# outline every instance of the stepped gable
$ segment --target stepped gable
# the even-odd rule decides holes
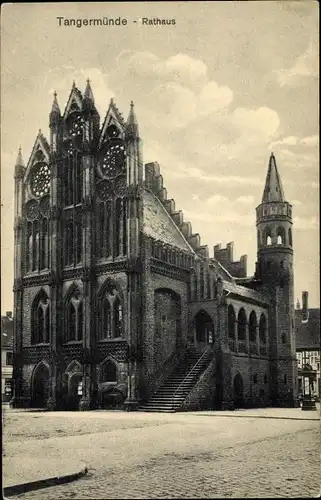
[[[233,256],[233,252],[234,242],[229,242],[225,248],[221,248],[221,244],[214,245],[214,259],[218,261],[233,277],[238,278],[246,278],[247,274],[247,255],[242,255],[239,261],[234,261]]]
[[[194,253],[202,258],[208,258],[208,247],[200,245],[200,237],[198,233],[193,234],[190,221],[184,221],[184,216],[182,211],[176,209],[175,200],[167,198],[167,191],[163,184],[163,178],[160,172],[160,165],[156,162],[145,164],[145,183],[144,206],[144,233],[156,239]]]

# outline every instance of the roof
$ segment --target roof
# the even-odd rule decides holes
[[[238,296],[242,299],[247,299],[250,301],[260,302],[261,303],[267,305],[268,301],[266,297],[259,292],[256,291],[243,286],[239,285],[232,281],[223,281],[223,287],[226,291]]]
[[[144,189],[143,196],[143,233],[154,239],[162,241],[166,244],[171,245],[188,252],[195,253],[176,224],[175,223],[159,199],[150,191]]]
[[[303,318],[303,311],[303,309],[295,310],[295,321],[296,343],[296,349],[306,350],[313,349],[320,349],[320,309],[308,309],[308,320],[302,322]]]
[[[267,175],[262,199],[262,203],[273,202],[284,202],[284,194],[281,179],[277,167],[274,154],[272,153],[270,157]]]
[[[10,318],[7,316],[1,316],[1,348],[12,348],[13,346],[13,327],[14,323],[12,318]]]

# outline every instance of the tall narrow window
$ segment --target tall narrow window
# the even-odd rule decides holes
[[[288,233],[288,240],[289,246],[293,247],[292,246],[292,232],[291,228],[289,228]]]
[[[115,212],[115,235],[114,233],[115,248],[114,253],[115,251],[115,256],[119,256],[121,249],[121,236],[122,207],[122,201],[119,197],[116,201]]]
[[[30,271],[33,269],[32,263],[33,261],[33,238],[32,223],[28,222],[27,226],[26,251],[26,260],[27,270]]]
[[[82,166],[81,157],[79,154],[75,154],[74,166],[75,170],[75,182],[76,186],[75,193],[75,202],[76,204],[81,203],[82,199]]]
[[[104,297],[102,305],[102,318],[100,335],[100,339],[109,338],[111,337],[111,310],[110,303],[107,297]]]
[[[77,340],[80,341],[82,340],[83,336],[83,304],[81,301],[78,305],[77,310]]]
[[[123,250],[123,255],[126,255],[127,253],[127,204],[126,199],[123,199]]]
[[[249,341],[252,342],[256,342],[257,324],[257,320],[255,311],[252,311],[249,318]]]
[[[116,337],[120,337],[122,333],[122,307],[120,301],[118,297],[116,297],[114,304],[114,329],[113,336]]]
[[[238,340],[241,341],[245,341],[246,339],[246,326],[247,320],[245,310],[242,308],[241,308],[238,315]]]
[[[49,308],[49,302],[47,294],[43,290],[37,296],[34,301],[32,305],[31,312],[32,315],[31,320],[31,344],[45,343],[49,343],[49,323],[50,319]]]
[[[42,307],[40,306],[38,306],[37,313],[37,343],[43,343],[44,341],[44,312]]]
[[[82,226],[81,221],[77,221],[76,224],[76,263],[80,263],[82,259]]]
[[[76,340],[76,313],[74,305],[70,302],[69,301],[68,308],[67,331],[67,336],[66,341],[72,341]]]
[[[32,270],[34,270],[38,269],[39,265],[39,223],[36,219],[33,224],[33,236],[32,257]]]
[[[65,255],[66,259],[66,264],[70,266],[73,262],[73,251],[74,231],[74,226],[72,221],[69,221],[66,225],[66,251]]]
[[[45,217],[42,221],[41,226],[41,256],[41,260],[40,258],[41,264],[41,269],[43,269],[48,268],[49,264],[48,251],[48,221]]]
[[[69,206],[73,204],[73,156],[70,156],[67,165],[67,179],[66,192],[67,190],[66,197],[66,205]]]
[[[264,314],[262,313],[260,317],[259,326],[259,337],[261,345],[266,343],[266,318]]]

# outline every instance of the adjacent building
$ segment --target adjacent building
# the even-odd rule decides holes
[[[320,350],[321,346],[320,331],[320,309],[308,307],[308,291],[302,292],[302,309],[298,301],[296,306],[295,315],[296,343],[298,370],[299,395],[302,395],[303,389],[303,381],[302,372],[306,373],[310,372],[310,393],[320,400]]]
[[[225,249],[216,244],[213,257],[167,192],[159,163],[143,163],[140,133],[133,102],[126,122],[112,99],[101,124],[89,80],[83,93],[73,84],[65,109],[62,113],[55,94],[49,118],[49,142],[40,130],[26,167],[20,150],[15,167],[15,254],[14,306],[15,324],[14,406],[46,406],[52,409],[109,407],[169,411],[195,408],[233,408],[242,406],[297,405],[297,371],[294,324],[292,206],[286,199],[275,157],[271,154],[256,213],[257,241],[257,260],[255,276],[247,276],[246,256],[234,262],[232,242]]]
[[[1,386],[2,388],[1,392],[2,402],[9,402],[12,396],[12,391],[13,383],[12,379],[13,367],[13,322],[12,311],[7,312],[5,316],[1,316],[1,360],[2,382]]]

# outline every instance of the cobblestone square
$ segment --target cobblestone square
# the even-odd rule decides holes
[[[5,412],[4,423],[4,466],[5,484],[15,474],[21,472],[25,464],[29,464],[29,475],[33,474],[31,466],[42,472],[43,477],[49,477],[52,471],[57,470],[64,474],[63,468],[87,466],[89,470],[88,475],[72,483],[38,490],[16,496],[23,499],[50,499],[187,498],[308,498],[318,494],[320,487],[320,426],[318,420],[300,420],[290,414],[298,415],[299,410],[276,410],[262,411],[262,417],[270,414],[271,418],[259,418],[259,410],[255,417],[245,410],[239,417],[235,412],[217,415],[213,412],[172,414],[111,412]]]

